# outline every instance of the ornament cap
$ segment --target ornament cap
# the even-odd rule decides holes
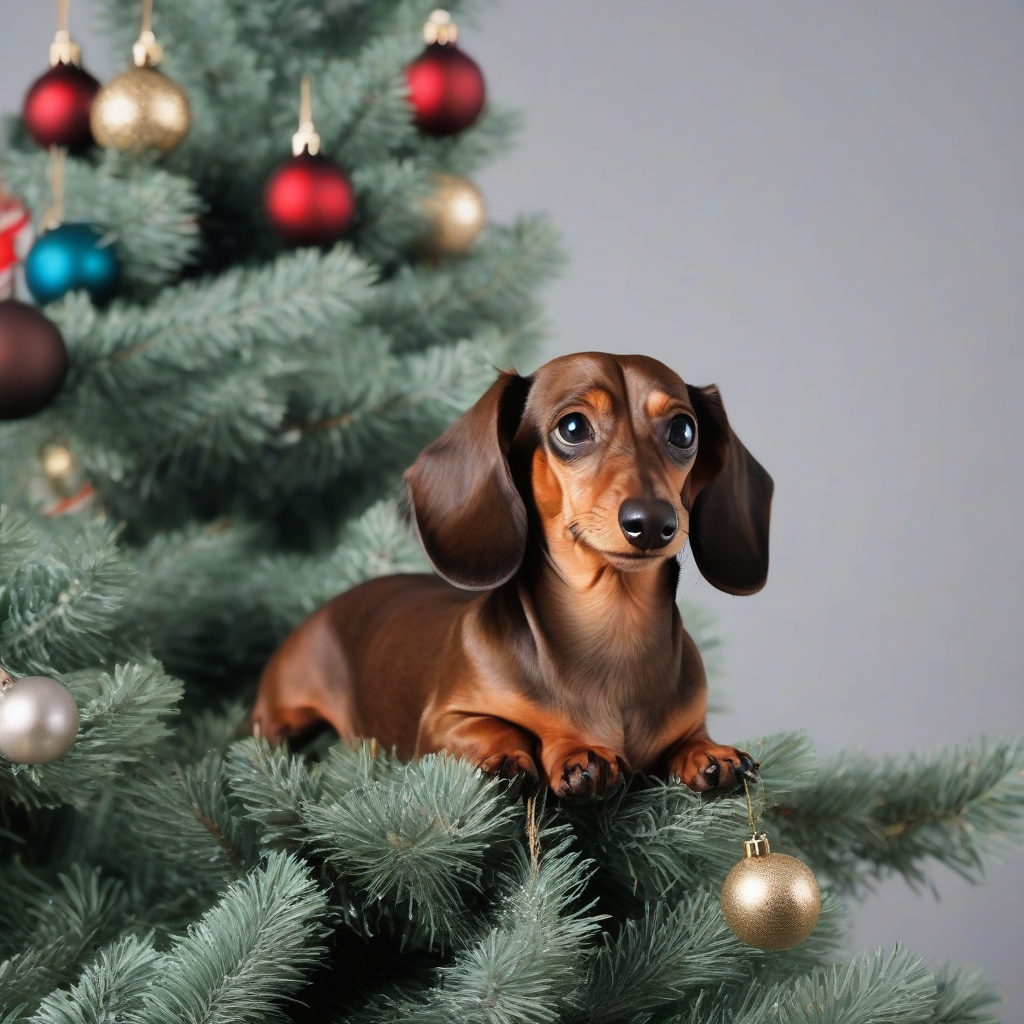
[[[163,56],[163,47],[156,41],[154,33],[150,30],[144,30],[137,41],[133,45],[133,59],[136,67],[154,67],[159,64]]]
[[[60,64],[80,65],[81,57],[81,47],[71,39],[67,30],[62,29],[57,32],[50,46],[50,64],[54,67]]]
[[[458,36],[458,26],[453,22],[449,13],[443,9],[435,9],[430,15],[424,26],[423,33],[424,39],[427,44],[447,45],[456,43]]]
[[[745,857],[749,859],[765,857],[771,853],[767,833],[754,833],[750,839],[744,842]]]

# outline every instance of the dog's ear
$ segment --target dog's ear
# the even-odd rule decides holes
[[[421,545],[436,572],[449,582],[465,589],[482,590],[495,588],[510,579],[520,567],[526,548],[527,516],[524,502],[514,483],[508,461],[508,451],[522,416],[531,380],[512,373],[503,373],[481,398],[435,441],[426,447],[404,476]]]
[[[773,491],[773,480],[740,441],[731,428],[718,389],[714,387],[698,388],[688,386],[689,397],[698,419],[698,449],[696,461],[687,482],[691,502],[689,539],[695,562],[704,578],[718,589],[736,595],[754,594],[764,586],[768,574],[770,504]]]

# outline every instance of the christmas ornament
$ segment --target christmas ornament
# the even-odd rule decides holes
[[[0,755],[16,764],[31,765],[48,764],[63,755],[74,743],[79,727],[79,715],[77,706],[70,692],[60,683],[48,677],[34,676],[15,680],[0,670]]]
[[[409,99],[414,111],[414,119],[420,131],[437,136],[457,134],[474,123],[483,108],[485,96],[485,83],[478,64],[456,46],[457,28],[445,10],[434,10],[424,27],[424,35],[427,45],[422,53],[407,69]]]
[[[34,234],[29,214],[15,197],[9,194],[0,182],[0,300],[12,297],[15,291],[17,267],[29,249]]]
[[[41,506],[47,516],[53,517],[86,510],[94,504],[96,499],[95,490],[87,480],[80,462],[70,447],[64,441],[54,441],[44,446],[40,454],[41,475],[33,478],[30,487],[30,495]]]
[[[13,420],[34,414],[46,406],[60,390],[68,369],[67,351],[60,333],[54,324],[33,307],[13,299],[0,301],[0,420]]]
[[[309,76],[304,75],[301,83],[299,128],[292,138],[293,156],[280,164],[267,181],[264,192],[264,210],[273,229],[289,244],[303,246],[328,244],[338,240],[350,226],[355,208],[352,186],[344,172],[320,153],[320,138],[313,125],[311,90]]]
[[[771,852],[766,833],[758,833],[747,788],[748,809],[750,813],[751,839],[744,842],[745,858],[732,867],[724,883],[721,896],[721,907],[726,923],[742,942],[769,951],[787,949],[805,940],[814,929],[820,912],[820,892],[815,877],[808,867],[794,857]]]
[[[80,47],[71,40],[68,30],[68,0],[58,0],[58,30],[50,49],[51,69],[35,81],[26,95],[23,106],[23,117],[27,130],[41,147],[61,146],[80,151],[91,142],[90,109],[100,86],[99,82],[80,66]]]
[[[460,255],[469,252],[485,223],[486,212],[482,195],[474,183],[464,177],[448,174],[434,175],[434,191],[423,204],[423,211],[430,223],[429,231],[418,241],[419,248],[433,255]]]
[[[36,241],[25,262],[26,283],[33,297],[41,304],[52,302],[72,290],[85,289],[96,304],[102,303],[113,295],[119,279],[119,267],[117,257],[111,245],[104,242],[101,233],[87,222],[60,225],[46,232]]]
[[[191,114],[187,96],[181,88],[156,68],[164,54],[152,31],[152,0],[143,0],[143,21],[141,35],[133,47],[134,66],[105,85],[96,97],[91,110],[91,129],[98,144],[136,155],[151,149],[164,153],[170,152],[182,141],[191,124]]]

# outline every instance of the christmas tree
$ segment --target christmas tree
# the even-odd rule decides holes
[[[495,367],[530,361],[540,331],[536,289],[559,267],[556,237],[542,218],[488,226],[474,243],[444,219],[446,196],[510,142],[516,119],[490,100],[479,119],[426,117],[407,69],[422,51],[425,21],[438,47],[455,45],[448,22],[413,0],[323,4],[304,0],[183,0],[158,6],[152,28],[165,53],[158,69],[188,97],[189,132],[166,156],[145,132],[69,155],[59,175],[66,224],[89,223],[120,266],[114,300],[72,288],[42,308],[66,342],[70,368],[57,400],[36,415],[0,426],[0,661],[8,701],[32,677],[55,678],[73,694],[80,723],[73,745],[47,764],[0,763],[0,1022],[303,1020],[441,1022],[883,1022],[949,1024],[990,1021],[995,994],[979,970],[928,967],[903,948],[852,957],[845,947],[843,895],[858,895],[892,872],[925,886],[930,861],[977,878],[990,855],[1019,835],[1024,802],[1024,741],[1015,740],[878,763],[851,753],[821,764],[801,733],[750,740],[761,773],[749,807],[742,793],[706,800],[679,785],[636,779],[613,798],[594,802],[518,801],[467,763],[441,755],[403,764],[372,742],[343,746],[325,735],[294,751],[243,735],[255,684],[270,652],[304,616],[337,593],[368,577],[427,565],[399,509],[400,471],[494,379]],[[745,944],[725,925],[718,896],[751,828],[761,824],[777,852],[795,854],[814,869],[824,894],[815,931],[795,947],[773,953]],[[313,87],[293,161],[321,156],[336,193],[353,198],[344,241],[309,246],[279,218],[273,231],[260,197],[289,150],[305,74]],[[29,137],[36,125],[13,121],[1,177],[39,219],[51,205],[54,159]],[[105,0],[114,46],[129,55],[140,31],[137,2]],[[684,613],[711,666],[717,640],[695,609]]]

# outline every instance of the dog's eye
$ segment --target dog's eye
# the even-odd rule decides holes
[[[574,445],[579,444],[589,439],[594,435],[590,424],[586,417],[578,413],[571,413],[561,418],[558,423],[556,429],[560,438],[567,443]]]
[[[669,427],[669,442],[674,446],[683,450],[691,449],[695,443],[696,435],[696,426],[692,418],[686,415],[677,415],[671,421]]]

